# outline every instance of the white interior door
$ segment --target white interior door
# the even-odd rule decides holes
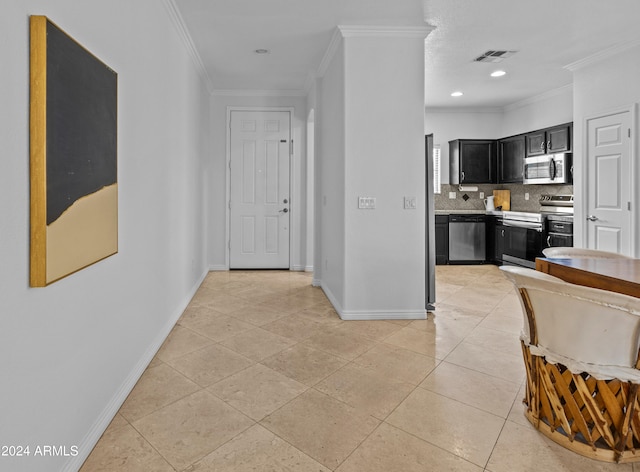
[[[271,111],[231,111],[230,129],[230,269],[246,268],[289,269],[290,209],[290,113]]]
[[[632,220],[631,207],[631,140],[630,136],[631,122],[630,112],[622,112],[587,120],[588,143],[587,170],[588,175],[587,196],[587,246],[591,248],[631,255],[631,224]]]

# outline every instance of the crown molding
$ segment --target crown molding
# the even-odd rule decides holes
[[[183,20],[182,16],[174,0],[164,0],[164,5],[169,17],[177,30],[179,36],[186,48],[196,68],[198,74],[205,85],[209,93],[211,94],[213,90],[213,83],[196,48]]]
[[[316,76],[320,78],[324,76],[332,59],[336,52],[342,40],[342,35],[339,28],[336,28],[333,33],[332,37],[318,68],[316,74]]]
[[[462,113],[466,114],[475,113],[503,113],[503,107],[433,107],[425,106],[425,113]]]
[[[430,25],[418,26],[387,26],[365,25],[338,25],[334,31],[332,37],[318,68],[316,72],[316,77],[321,79],[324,75],[343,38],[348,37],[401,37],[424,38],[436,28]]]
[[[426,38],[430,32],[436,28],[430,25],[414,26],[389,26],[367,25],[337,25],[343,37],[380,37],[378,36],[389,37]]]
[[[565,85],[524,99],[507,105],[503,107],[504,111],[512,111],[519,108],[537,103],[566,93],[571,93],[573,90],[573,82]]]
[[[238,89],[214,89],[210,92],[214,96],[244,97],[306,97],[307,93],[305,90],[298,90],[294,89],[272,90]]]
[[[615,45],[606,49],[564,66],[563,68],[568,70],[574,72],[583,68],[614,56],[640,45],[640,39]]]
[[[557,96],[573,92],[573,84],[571,83],[561,87],[547,91],[537,95],[500,107],[433,107],[425,106],[425,113],[462,113],[466,114],[473,113],[502,113],[515,110],[527,106],[550,99]]]

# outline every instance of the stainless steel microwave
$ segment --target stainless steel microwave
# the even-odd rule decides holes
[[[524,158],[523,184],[568,184],[572,183],[572,164],[571,153],[561,153],[530,157]]]

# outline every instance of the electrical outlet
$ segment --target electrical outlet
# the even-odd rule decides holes
[[[524,198],[527,202],[529,199],[529,193],[525,193],[524,196]]]
[[[479,192],[479,198],[482,199],[483,199],[485,194],[483,193],[485,192]]]
[[[455,192],[451,191],[453,192],[449,192],[449,199],[456,199],[456,192]]]
[[[406,197],[405,195],[404,200],[404,209],[417,209],[417,198],[415,197]]]

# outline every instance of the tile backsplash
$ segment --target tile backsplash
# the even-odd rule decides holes
[[[573,194],[573,185],[534,185],[512,184],[488,184],[472,185],[478,187],[478,191],[472,192],[460,192],[458,185],[453,185],[443,184],[441,187],[441,193],[434,196],[434,206],[436,211],[457,210],[485,210],[484,201],[479,196],[480,192],[484,192],[485,197],[493,195],[493,190],[510,190],[511,196],[511,210],[516,211],[524,211],[535,212],[540,211],[539,197],[543,194],[555,195],[562,194]],[[451,200],[449,197],[449,192],[455,192],[456,198]],[[525,200],[525,193],[529,193],[529,199]],[[464,195],[469,197],[465,202]]]

